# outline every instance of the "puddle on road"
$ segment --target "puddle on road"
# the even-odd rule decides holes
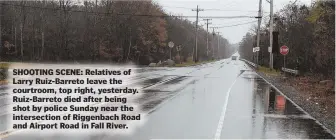
[[[144,94],[139,98],[135,99],[135,102],[139,103],[141,106],[141,110],[145,112],[147,112],[153,109],[158,105],[175,94],[175,92],[168,91],[152,90],[145,90],[141,93]]]
[[[154,84],[163,80],[166,76],[163,76],[161,77],[149,79],[147,79],[141,82],[143,85],[152,84]]]
[[[188,78],[187,76],[181,76],[177,78],[164,83],[162,84],[167,85],[171,85],[178,84]]]
[[[0,98],[2,98],[4,96],[8,96],[10,94],[6,93],[0,93]]]
[[[3,91],[8,89],[8,86],[6,85],[1,85],[0,87],[0,91]]]
[[[265,120],[265,128],[264,133],[271,133],[276,132],[280,138],[301,138],[318,139],[322,138],[327,139],[336,138],[326,130],[307,114],[306,114],[297,106],[290,101],[284,96],[278,92],[261,78],[258,75],[250,73],[245,73],[241,75],[241,77],[250,81],[254,81],[254,90],[253,88],[254,94],[253,102],[256,102],[256,104],[262,104],[263,110],[258,110],[254,105],[253,110],[254,114],[262,113],[263,117]],[[273,137],[275,136],[266,136],[264,137]]]
[[[170,76],[161,76],[159,77],[153,78],[141,80],[132,84],[131,84],[127,87],[132,87],[136,86],[147,87],[155,84],[156,83],[157,83],[166,79],[170,78]]]
[[[146,111],[145,112],[149,111],[153,109],[164,101],[179,93],[179,91],[183,90],[186,86],[183,86],[179,88],[167,88],[175,85],[182,84],[188,85],[192,82],[186,83],[182,83],[182,81],[184,81],[189,78],[186,76],[182,76],[178,77],[163,83],[160,85],[159,85],[153,89],[149,89],[143,90],[140,97],[135,99],[134,101],[140,104],[141,106],[142,111]],[[164,91],[161,89],[166,89],[170,91]]]
[[[160,98],[162,99],[159,99],[147,102],[141,106],[141,110],[145,112],[147,112],[151,110],[161,103],[166,99],[164,98]]]
[[[141,104],[141,103],[145,102],[149,100],[153,100],[154,98],[154,100],[164,98],[169,95],[170,92],[168,91],[151,90],[145,90],[140,94],[142,94],[141,97],[137,98],[136,101]]]

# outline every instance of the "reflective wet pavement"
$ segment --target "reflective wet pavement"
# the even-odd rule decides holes
[[[105,135],[93,136],[66,136],[44,137],[30,137],[17,135],[13,135],[2,139],[7,140],[30,139],[59,140],[69,139],[74,140],[84,140],[88,139],[101,140],[109,140],[113,139],[126,140],[173,139],[212,139],[216,138],[227,139],[274,139],[334,139],[333,134],[329,133],[312,118],[280,93],[275,90],[247,66],[247,65],[240,61],[232,61],[227,59],[207,64],[183,68],[146,68],[138,70],[139,76],[135,77],[130,85],[141,85],[143,94],[131,97],[131,100],[141,105],[141,109],[149,114],[148,121],[131,135],[127,136],[109,136]],[[0,131],[4,131],[2,126],[4,122],[3,118],[0,122]],[[3,104],[0,99],[0,107]]]

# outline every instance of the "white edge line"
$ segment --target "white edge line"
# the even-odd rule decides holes
[[[215,135],[215,139],[214,137],[215,140],[219,140],[221,135],[221,132],[223,127],[225,116],[228,103],[229,96],[232,88],[236,82],[238,78],[239,77],[237,77],[228,90],[226,94],[225,102],[223,108],[218,124]]]
[[[260,76],[256,71],[255,73],[270,85],[278,92],[281,94],[288,100],[302,111],[311,118],[315,120],[315,122],[321,126],[323,128],[329,133],[333,135],[335,138],[335,134],[327,128],[315,118],[313,117],[307,112],[292,100],[281,91],[275,86],[264,78],[265,77]]]

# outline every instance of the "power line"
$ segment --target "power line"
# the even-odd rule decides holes
[[[242,25],[249,24],[257,21],[254,20],[249,22],[245,22],[242,21],[249,21],[247,20],[243,20],[238,22],[239,24],[226,25],[222,26],[218,25],[214,28],[229,27],[232,27]],[[266,18],[264,17],[266,16],[262,17],[262,18]],[[242,23],[239,22],[244,22]],[[268,14],[267,16],[269,16]],[[237,23],[236,21],[235,23]],[[213,28],[215,27],[211,27]]]
[[[171,8],[184,9],[190,10],[194,8],[181,7],[169,6],[161,6],[164,7]]]
[[[68,12],[88,13],[95,14],[103,15],[105,16],[109,15],[120,16],[126,16],[143,17],[156,17],[160,18],[171,17],[175,17],[192,18],[196,18],[197,16],[183,16],[165,15],[159,15],[141,14],[133,14],[121,13],[117,13],[99,12],[86,11],[80,10],[65,10]],[[3,5],[7,5],[21,7],[25,7],[37,9],[43,9],[47,10],[58,11],[63,10],[59,8],[53,8],[39,7],[35,6],[21,5],[14,4],[2,3]],[[211,18],[224,19],[229,18],[227,19],[238,18],[256,18],[253,16],[198,16],[199,19],[200,18]]]
[[[244,25],[256,22],[257,21],[250,21],[252,22],[248,22],[239,24],[230,25],[226,26],[220,26],[216,28],[219,28],[232,27],[242,25]]]
[[[211,11],[227,11],[240,12],[259,12],[257,11],[251,11],[237,10],[231,10],[217,9],[206,9],[204,10]]]
[[[239,12],[256,12],[256,13],[259,11],[246,10],[248,11],[242,10],[232,10],[218,9],[205,9],[203,10],[210,11],[224,11]],[[173,8],[184,9],[189,10],[194,8],[182,7],[168,6],[163,6],[161,7]]]
[[[225,22],[220,22],[225,24],[223,25],[230,24],[237,24],[238,22],[238,24],[243,22],[247,22],[252,20],[256,20],[254,19],[245,19],[243,20],[235,21]],[[217,26],[221,26],[224,24],[213,24]]]
[[[212,28],[217,28],[218,29],[219,28],[232,27],[243,25],[244,25],[256,22],[256,20],[252,20],[254,21],[239,23],[238,21],[239,24],[226,25],[222,26],[220,25],[216,25],[216,27],[209,27]],[[245,21],[249,21],[247,20],[242,20]],[[266,17],[261,17],[264,18]],[[241,20],[240,22],[242,22]]]
[[[255,13],[251,14],[252,13],[247,14],[245,15],[244,13],[244,16],[256,17],[253,15],[257,15]],[[222,18],[218,18],[217,20],[227,20],[227,17],[226,19]],[[233,19],[234,19],[234,18],[233,17]]]

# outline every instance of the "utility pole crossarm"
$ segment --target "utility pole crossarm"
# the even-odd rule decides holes
[[[204,9],[200,9],[199,8],[195,9],[192,9],[192,11],[204,11]]]

